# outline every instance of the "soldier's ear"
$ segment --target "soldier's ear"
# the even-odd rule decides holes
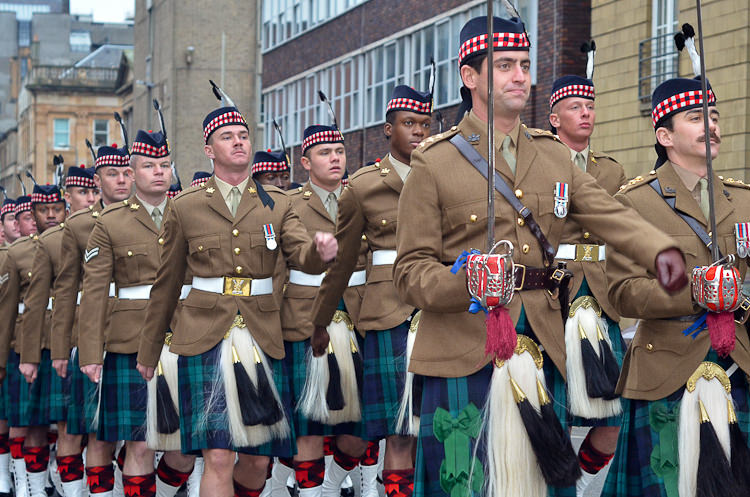
[[[215,159],[215,154],[214,154],[212,146],[208,144],[204,145],[204,152],[208,158],[212,160]]]
[[[560,125],[560,120],[559,116],[555,113],[551,113],[549,116],[549,121],[551,126],[557,129]]]
[[[384,125],[384,133],[386,137],[390,138],[392,135],[392,129],[393,127],[391,123],[387,122]]]
[[[656,136],[657,143],[665,147],[670,147],[673,145],[672,136],[671,132],[665,127],[658,127],[655,132]]]
[[[469,65],[467,64],[460,67],[460,75],[464,85],[470,90],[473,90],[477,88],[477,78],[481,76],[476,70]]]

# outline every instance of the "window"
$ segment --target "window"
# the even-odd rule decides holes
[[[88,53],[91,51],[91,37],[89,31],[71,31],[69,37],[70,48],[71,52]]]
[[[105,120],[95,119],[93,125],[93,143],[94,147],[98,147],[106,145],[109,143],[109,120]]]
[[[652,91],[662,82],[678,75],[679,56],[674,47],[673,37],[678,25],[677,13],[678,14],[677,0],[652,0],[652,21],[651,38],[639,42],[639,98],[644,105],[649,104]]]
[[[70,146],[70,134],[69,119],[64,119],[54,119],[53,123],[54,133],[54,142],[53,147],[56,149],[68,149]]]

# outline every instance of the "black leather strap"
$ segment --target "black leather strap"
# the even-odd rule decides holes
[[[545,260],[551,268],[555,258],[556,251],[550,243],[533,217],[531,210],[524,206],[515,195],[511,188],[495,170],[495,188],[511,205],[524,220],[534,236],[540,244]],[[489,168],[487,162],[462,135],[456,134],[449,140],[458,150],[480,173],[487,180]]]

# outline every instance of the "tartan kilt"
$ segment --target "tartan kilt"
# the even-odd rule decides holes
[[[101,391],[99,403],[99,411],[97,433],[97,439],[108,442],[125,441],[145,441],[146,406],[147,400],[147,384],[136,369],[136,360],[137,354],[122,354],[107,352],[104,358],[100,385]]]
[[[328,425],[307,419],[301,412],[297,410],[295,401],[301,398],[303,389],[307,378],[307,352],[310,346],[310,338],[296,342],[284,341],[285,355],[283,360],[289,379],[289,387],[291,392],[292,402],[288,407],[292,414],[291,418],[296,437],[309,436],[351,435],[363,438],[364,432],[364,424],[360,422],[341,423],[336,425]],[[361,339],[357,334],[360,350],[362,350]]]
[[[676,414],[679,427],[679,407],[685,388],[683,387],[674,393],[663,399],[652,401],[631,399],[623,417],[624,419],[617,443],[618,447],[614,457],[601,495],[615,497],[667,497],[664,480],[653,468],[651,458],[655,447],[660,444],[660,433],[651,426],[651,412],[655,409]],[[750,432],[750,396],[747,379],[743,370],[739,369],[730,377],[731,387],[731,395],[734,401],[738,425],[746,438]],[[704,361],[715,362],[726,370],[731,366],[732,360],[719,359],[714,350],[710,349]]]
[[[94,421],[98,400],[98,394],[97,385],[89,380],[87,376],[80,370],[78,350],[75,348],[68,363],[68,376],[70,387],[70,391],[67,409],[67,432],[72,435],[83,435],[96,432],[96,426],[94,426]]]
[[[545,377],[548,389],[556,400],[554,409],[564,428],[575,426],[587,427],[600,426],[622,426],[622,415],[598,419],[591,419],[575,416],[569,412],[567,384],[558,370],[554,367],[548,368],[544,367]],[[621,369],[626,349],[619,325],[603,312],[602,316],[608,327],[608,333],[612,346],[612,351]],[[592,294],[585,277],[575,298]],[[627,408],[627,399],[620,397],[624,412]]]
[[[214,383],[214,379],[220,377],[220,361],[221,341],[210,350],[194,356],[178,356],[178,367],[181,449],[182,453],[198,455],[205,449],[226,449],[240,452],[245,454],[284,457],[291,457],[295,452],[296,445],[291,407],[294,403],[284,361],[266,356],[273,373],[273,380],[290,424],[291,436],[282,440],[276,439],[256,447],[234,447],[231,443],[228,420],[225,412],[226,404],[223,395],[219,395],[220,399],[214,405],[211,413],[205,413]],[[219,388],[223,388],[223,384],[219,383]]]
[[[6,410],[7,402],[7,393],[6,395],[8,379],[6,374],[5,378],[0,383],[0,420],[7,420],[7,408]]]
[[[32,397],[31,408],[29,414],[32,425],[40,426],[54,423],[58,421],[64,421],[66,418],[66,396],[64,391],[63,380],[57,374],[52,365],[49,349],[43,349],[39,366],[37,379],[32,385]]]
[[[29,421],[30,391],[30,387],[23,376],[18,369],[20,362],[20,355],[11,349],[9,353],[6,369],[7,373],[6,405],[6,411],[8,423],[10,427],[25,427],[32,426]]]
[[[410,323],[406,321],[394,328],[367,332],[364,341],[363,353],[364,363],[363,397],[362,408],[365,432],[369,440],[378,440],[397,433],[396,426],[399,407],[404,390],[406,373],[406,346]]]

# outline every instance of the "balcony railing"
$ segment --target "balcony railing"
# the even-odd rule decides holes
[[[52,87],[80,88],[99,89],[114,89],[116,84],[118,73],[118,68],[96,68],[61,66],[33,66],[29,72],[25,80],[26,86],[31,88]]]
[[[639,41],[639,84],[638,91],[640,100],[644,107],[648,106],[649,112],[652,91],[662,82],[671,78],[677,77],[679,64],[678,53],[675,46],[672,33],[665,34]]]

